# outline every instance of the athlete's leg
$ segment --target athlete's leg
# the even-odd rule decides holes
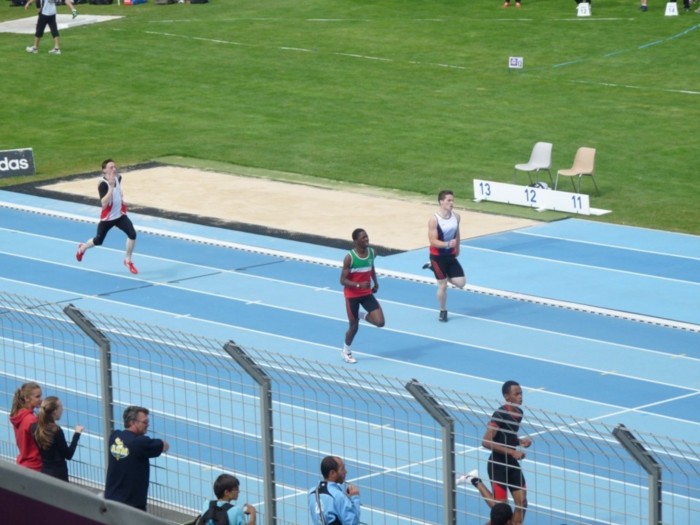
[[[516,525],[520,525],[524,522],[526,510],[528,504],[527,499],[526,482],[522,471],[520,467],[510,466],[508,469],[508,477],[510,490],[514,501],[514,507],[513,523]]]
[[[458,259],[455,257],[451,258],[447,264],[446,273],[448,277],[450,283],[456,287],[461,288],[465,287],[466,281],[464,271]]]
[[[523,489],[516,489],[511,491],[514,500],[515,508],[513,517],[513,521],[515,525],[521,525],[524,521],[527,507],[528,503],[527,502],[526,491],[523,487]]]
[[[366,321],[380,328],[384,326],[385,322],[383,311],[374,294],[369,295],[362,299],[362,306],[367,312],[364,318]]]
[[[493,494],[489,488],[485,485],[481,479],[479,479],[475,486],[486,503],[490,509],[495,505],[496,501]]]
[[[89,239],[84,243],[79,244],[78,250],[76,254],[77,261],[81,261],[86,250],[102,244],[108,232],[114,225],[114,221],[100,221],[97,227],[97,231],[95,237]]]
[[[508,498],[508,479],[506,470],[506,466],[489,460],[487,465],[488,473],[492,486],[492,490],[493,500],[496,502],[507,502]]]
[[[135,246],[135,239],[133,239],[127,238],[126,245],[126,261],[130,262],[132,258],[133,251]]]
[[[127,235],[126,248],[126,254],[125,263],[131,262],[132,257],[135,245],[137,235],[133,224],[127,215],[122,215],[117,221],[116,225],[120,229]]]
[[[84,243],[79,246],[79,250],[82,254],[83,253],[88,249],[92,248],[96,246],[92,237]]]
[[[359,323],[357,319],[353,320],[349,320],[349,327],[345,335],[345,346],[350,347],[359,328]]]
[[[370,323],[380,328],[385,325],[385,320],[383,312],[380,306],[370,312],[365,316],[365,320]]]
[[[447,279],[442,279],[437,281],[438,288],[437,291],[437,299],[439,306],[440,311],[446,311],[447,289]]]
[[[466,280],[464,276],[460,277],[454,277],[449,279],[449,282],[456,287],[461,288],[465,287],[466,281]]]
[[[345,298],[346,308],[349,326],[344,339],[346,349],[350,347],[359,328],[359,301]]]

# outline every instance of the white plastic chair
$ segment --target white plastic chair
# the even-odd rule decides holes
[[[513,180],[515,183],[517,172],[520,171],[527,172],[531,183],[533,182],[531,174],[534,172],[537,176],[537,181],[539,181],[539,177],[538,175],[540,171],[548,171],[550,182],[554,182],[552,178],[551,169],[552,144],[547,142],[537,142],[534,146],[529,161],[524,164],[516,164],[514,167],[514,175]]]

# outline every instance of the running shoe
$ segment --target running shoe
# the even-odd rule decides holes
[[[478,476],[478,470],[474,469],[468,473],[460,476],[455,481],[456,485],[467,484],[472,483],[475,487],[481,479]]]
[[[355,364],[357,361],[353,356],[351,351],[343,349],[341,352],[341,356],[345,362],[351,364]]]
[[[431,267],[431,263],[430,262],[426,262],[428,263],[423,264],[422,269],[425,270],[429,269]]]
[[[442,322],[446,322],[448,321],[447,310],[441,310],[439,314],[439,321]]]
[[[75,9],[73,9],[72,12],[72,18],[75,19],[78,15],[78,11]]]
[[[28,53],[31,53],[36,54],[38,51],[39,50],[35,47],[33,46],[29,46],[25,48]]]
[[[127,261],[125,258],[124,263],[124,264],[129,270],[132,274],[138,274],[138,270],[137,269],[134,265],[132,261]]]
[[[57,48],[53,48],[47,53],[55,55],[59,55],[61,54],[61,50]]]
[[[78,262],[81,262],[83,258],[84,254],[84,248],[83,250],[84,244],[80,243],[78,247],[78,249],[75,256]]]

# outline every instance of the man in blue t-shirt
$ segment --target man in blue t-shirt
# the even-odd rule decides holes
[[[125,409],[123,416],[125,430],[116,430],[111,434],[108,445],[109,456],[104,497],[110,500],[118,501],[145,511],[146,507],[150,472],[150,463],[148,459],[158,457],[169,449],[168,443],[164,440],[151,438],[145,435],[148,430],[149,422],[149,410],[145,408],[136,406],[130,406]]]

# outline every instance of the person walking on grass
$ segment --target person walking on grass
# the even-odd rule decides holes
[[[432,270],[436,278],[438,287],[437,294],[437,299],[439,307],[439,322],[447,322],[447,286],[448,282],[461,289],[465,286],[465,276],[464,271],[457,258],[460,251],[460,216],[453,211],[454,203],[454,193],[450,190],[441,190],[438,196],[439,210],[429,219],[428,230],[430,262],[425,264],[423,268]]]
[[[346,363],[354,364],[357,360],[352,353],[351,346],[359,327],[359,320],[363,319],[377,327],[383,327],[385,323],[384,315],[381,307],[374,295],[378,290],[379,286],[374,265],[375,251],[369,245],[368,235],[364,229],[358,228],[352,232],[354,247],[344,258],[340,281],[344,288],[344,296],[349,326],[346,332],[343,349],[341,355]],[[364,308],[365,312],[360,313],[360,306]]]
[[[123,198],[121,187],[122,176],[118,174],[115,163],[111,158],[102,162],[103,176],[98,186],[98,192],[102,208],[96,236],[83,243],[79,244],[76,254],[77,261],[81,263],[86,250],[101,245],[110,229],[115,226],[121,230],[127,235],[126,248],[126,256],[123,263],[133,275],[139,273],[132,261],[132,256],[137,235],[133,224],[127,215],[127,208]]]
[[[56,17],[57,13],[56,0],[36,0],[37,3],[38,15],[33,45],[26,48],[26,52],[35,54],[38,52],[38,48],[46,28],[48,25],[55,44],[48,54],[61,55],[60,44],[60,37]],[[66,6],[67,4],[71,10],[74,19],[78,14],[73,4],[72,0],[65,0]],[[24,7],[26,11],[35,0],[28,0]]]

